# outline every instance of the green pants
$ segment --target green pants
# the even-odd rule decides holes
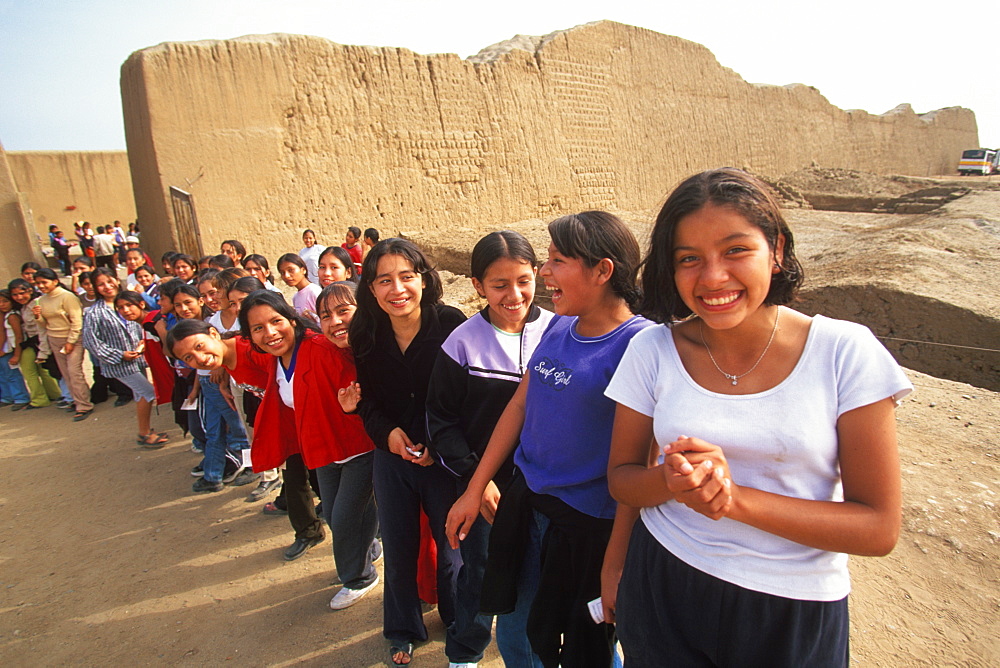
[[[30,405],[37,407],[43,407],[60,398],[61,392],[58,383],[36,359],[37,353],[33,348],[23,348],[20,360],[20,369],[30,395]]]

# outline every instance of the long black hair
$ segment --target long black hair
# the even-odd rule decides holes
[[[28,303],[39,296],[40,294],[33,284],[24,279],[19,277],[11,280],[7,285],[7,289],[12,292],[16,289],[21,290],[27,289],[29,291],[30,295]],[[21,304],[15,300],[13,300],[13,309],[19,313],[26,304]]]
[[[379,331],[386,327],[391,327],[388,314],[383,311],[372,291],[372,285],[376,277],[378,263],[381,258],[388,255],[398,255],[405,259],[422,278],[424,284],[420,304],[422,308],[431,307],[440,302],[443,295],[442,283],[437,272],[417,245],[408,240],[400,238],[390,238],[381,241],[374,246],[364,260],[360,282],[357,289],[357,299],[358,307],[349,327],[349,334],[351,345],[356,357],[360,358],[374,351],[376,347],[376,338]]]
[[[238,317],[241,335],[249,341],[256,351],[264,353],[252,340],[248,318],[249,311],[258,306],[267,306],[271,308],[284,318],[291,322],[296,332],[296,346],[301,341],[307,330],[321,332],[315,322],[297,313],[293,307],[285,301],[284,297],[279,293],[264,289],[255,291],[248,295],[242,303]]]
[[[319,256],[317,260],[317,264],[322,261],[325,256],[332,255],[344,266],[347,273],[347,279],[356,283],[361,279],[357,274],[357,270],[352,259],[347,250],[339,246],[331,246],[324,249]]]
[[[175,300],[177,295],[182,293],[202,301],[202,306],[201,319],[206,319],[212,315],[212,311],[205,305],[203,297],[195,285],[186,283],[179,279],[174,279],[180,282],[173,291],[173,295],[170,297],[172,302]],[[170,284],[173,289],[173,281],[169,281],[168,283],[161,287],[161,294],[166,286]],[[178,321],[183,319],[178,317]]]

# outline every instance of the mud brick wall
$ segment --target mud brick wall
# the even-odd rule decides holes
[[[539,38],[519,37],[464,60],[454,55],[420,55],[404,49],[346,46],[315,37],[274,35],[189,43],[167,43],[136,52],[122,65],[121,82],[127,143],[137,210],[154,253],[180,245],[168,190],[171,185],[193,194],[203,250],[214,252],[223,238],[236,237],[269,256],[299,247],[301,230],[311,226],[324,244],[341,243],[346,226],[377,227],[386,236],[404,232],[448,234],[449,229],[492,230],[509,222],[585,209],[640,210],[655,207],[678,180],[698,170],[724,165],[744,167],[771,179],[810,165],[918,175],[950,173],[962,149],[979,144],[974,115],[967,109],[951,108],[918,116],[906,104],[881,116],[835,108],[812,87],[754,85],[719,64],[707,49],[692,42],[617,23],[601,21]]]
[[[9,151],[7,157],[14,180],[29,202],[36,231],[47,241],[48,225],[56,224],[64,231],[66,238],[73,240],[73,223],[82,220],[90,221],[93,228],[120,220],[124,226],[137,219],[127,154],[123,151]]]
[[[20,191],[11,170],[7,154],[0,144],[0,236],[3,250],[0,254],[0,286],[5,287],[8,281],[20,275],[20,267],[24,262],[33,261],[44,263],[38,239],[31,222],[31,213],[25,193]]]

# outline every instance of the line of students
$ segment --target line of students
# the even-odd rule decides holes
[[[437,546],[436,590],[450,665],[473,665],[482,658],[496,613],[498,646],[507,665],[610,666],[617,634],[628,666],[689,665],[848,665],[847,554],[886,554],[897,541],[901,501],[893,406],[913,388],[889,354],[866,328],[788,309],[803,276],[789,228],[768,186],[743,171],[719,168],[687,178],[669,197],[658,216],[644,260],[629,228],[609,213],[585,212],[550,222],[548,259],[537,272],[552,294],[554,317],[533,306],[536,262],[527,241],[512,232],[491,233],[473,249],[473,283],[488,305],[470,320],[441,302],[441,281],[419,248],[402,238],[379,241],[364,258],[355,303],[343,296],[343,283],[330,283],[315,301],[323,332],[271,291],[250,292],[239,311],[240,338],[228,344],[217,329],[200,322],[171,330],[166,347],[190,365],[256,368],[266,388],[252,447],[256,469],[294,462],[296,496],[308,497],[307,468],[319,472],[326,518],[334,537],[335,561],[344,585],[330,604],[337,609],[358,601],[376,583],[372,489],[384,548],[383,630],[393,665],[409,664],[416,644],[426,639],[419,584],[422,526]],[[335,395],[344,411],[331,410]]]

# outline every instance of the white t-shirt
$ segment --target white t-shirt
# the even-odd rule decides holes
[[[285,368],[280,359],[276,365],[276,378],[279,392],[279,396],[284,404],[289,408],[294,410],[294,369],[290,377],[286,378]]]
[[[913,387],[891,355],[865,326],[815,315],[801,357],[789,376],[773,389],[749,395],[725,395],[705,390],[689,376],[678,354],[670,330],[661,324],[638,333],[632,340],[608,388],[605,395],[652,419],[656,442],[663,447],[683,435],[700,438],[723,448],[733,480],[739,485],[797,498],[832,501],[843,501],[838,455],[837,420],[843,413],[891,397],[897,401],[911,392]],[[691,567],[744,588],[793,599],[828,601],[840,600],[850,592],[847,555],[808,547],[727,518],[715,522],[676,501],[641,509],[642,520],[659,543]]]

